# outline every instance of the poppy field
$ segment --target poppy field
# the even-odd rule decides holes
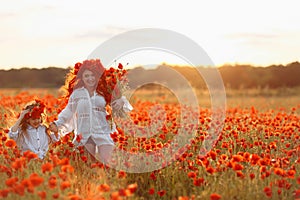
[[[7,199],[69,199],[73,200],[86,199],[170,199],[174,200],[205,199],[217,200],[222,199],[300,199],[300,101],[298,96],[288,97],[249,97],[231,96],[227,98],[226,114],[220,134],[210,151],[205,155],[200,154],[204,139],[209,135],[208,130],[211,125],[211,111],[208,97],[200,97],[199,111],[192,111],[199,113],[197,125],[182,125],[180,120],[181,108],[173,94],[164,92],[158,93],[137,92],[129,99],[134,109],[128,116],[132,123],[138,127],[145,127],[150,124],[160,124],[150,130],[151,134],[144,137],[134,135],[138,130],[127,127],[126,123],[120,122],[119,132],[111,135],[116,144],[116,149],[121,149],[131,154],[143,153],[149,155],[165,148],[169,147],[181,127],[193,136],[180,151],[168,156],[173,158],[154,171],[139,172],[134,173],[108,167],[93,158],[82,148],[75,149],[72,143],[73,133],[63,136],[60,141],[52,145],[45,159],[39,160],[35,154],[27,152],[21,155],[14,141],[8,138],[8,130],[18,118],[18,114],[26,103],[37,98],[45,102],[47,111],[44,120],[46,125],[56,119],[58,113],[64,105],[59,92],[53,89],[27,90],[8,90],[2,89],[0,93],[0,198]],[[130,163],[130,160],[120,159],[127,165],[135,164],[138,169],[145,167],[137,163]],[[142,158],[149,163],[157,162],[156,157]],[[155,111],[156,105],[165,112]]]

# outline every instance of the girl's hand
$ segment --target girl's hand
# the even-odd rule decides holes
[[[27,110],[23,110],[20,114],[19,118],[18,119],[15,123],[11,128],[11,131],[16,132],[18,129],[25,115],[30,112],[30,109],[25,109]]]
[[[20,117],[18,118],[23,119],[26,114],[30,112],[30,109],[25,109],[27,110],[23,110],[20,114]]]

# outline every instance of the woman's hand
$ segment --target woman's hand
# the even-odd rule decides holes
[[[112,105],[113,110],[119,111],[119,110],[123,108],[124,102],[122,98],[121,98],[114,100],[111,105]]]
[[[56,133],[58,132],[58,128],[56,124],[53,122],[51,124],[50,122],[49,129],[50,131]]]

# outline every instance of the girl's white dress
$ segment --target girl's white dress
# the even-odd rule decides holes
[[[11,129],[8,134],[10,138],[15,140],[17,144],[17,146],[20,150],[23,153],[29,150],[30,151],[38,155],[39,158],[43,159],[48,151],[50,143],[59,141],[59,137],[57,137],[52,132],[49,136],[46,132],[46,127],[43,125],[41,125],[37,128],[31,127],[33,126],[28,125],[27,131],[26,133],[21,130],[21,128],[14,132]]]
[[[107,114],[105,107],[106,103],[104,97],[100,95],[95,92],[92,96],[90,96],[88,90],[83,87],[74,90],[70,97],[67,105],[61,112],[58,116],[58,120],[54,122],[59,129],[61,135],[65,135],[74,130],[75,136],[72,142],[77,143],[76,138],[79,135],[81,135],[80,143],[76,144],[79,146],[82,146],[86,144],[89,139],[92,139],[94,143],[98,146],[106,144],[111,145],[115,145],[110,135],[112,132],[116,131],[115,126],[111,127],[111,125],[106,118]],[[132,110],[132,106],[124,96],[122,98],[124,103],[123,108],[124,112],[128,112]]]

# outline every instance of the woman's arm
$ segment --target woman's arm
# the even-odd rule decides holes
[[[117,111],[122,110],[126,112],[128,112],[132,110],[133,108],[131,104],[129,102],[125,96],[122,96],[122,97],[113,101],[111,105],[112,105],[113,110]]]
[[[111,105],[112,105],[112,112],[113,116],[124,118],[122,117],[126,117],[127,114],[125,113],[132,111],[133,109],[133,108],[129,102],[126,98],[127,97],[123,96],[122,97],[113,101]]]
[[[48,135],[50,140],[49,139],[49,143],[54,143],[59,141],[60,139],[60,134],[59,136],[58,132],[54,132],[50,130],[50,126],[49,128],[45,127],[46,134]]]
[[[60,129],[65,135],[65,133],[70,132],[74,129],[74,127],[72,119],[76,111],[76,103],[72,94],[66,106],[63,110],[62,110],[58,116],[58,119],[50,124],[49,128],[51,132],[57,133]]]
[[[52,131],[49,135],[51,139],[52,143],[53,141],[54,143],[59,141],[60,140],[60,136],[59,136],[58,132],[53,133]]]

